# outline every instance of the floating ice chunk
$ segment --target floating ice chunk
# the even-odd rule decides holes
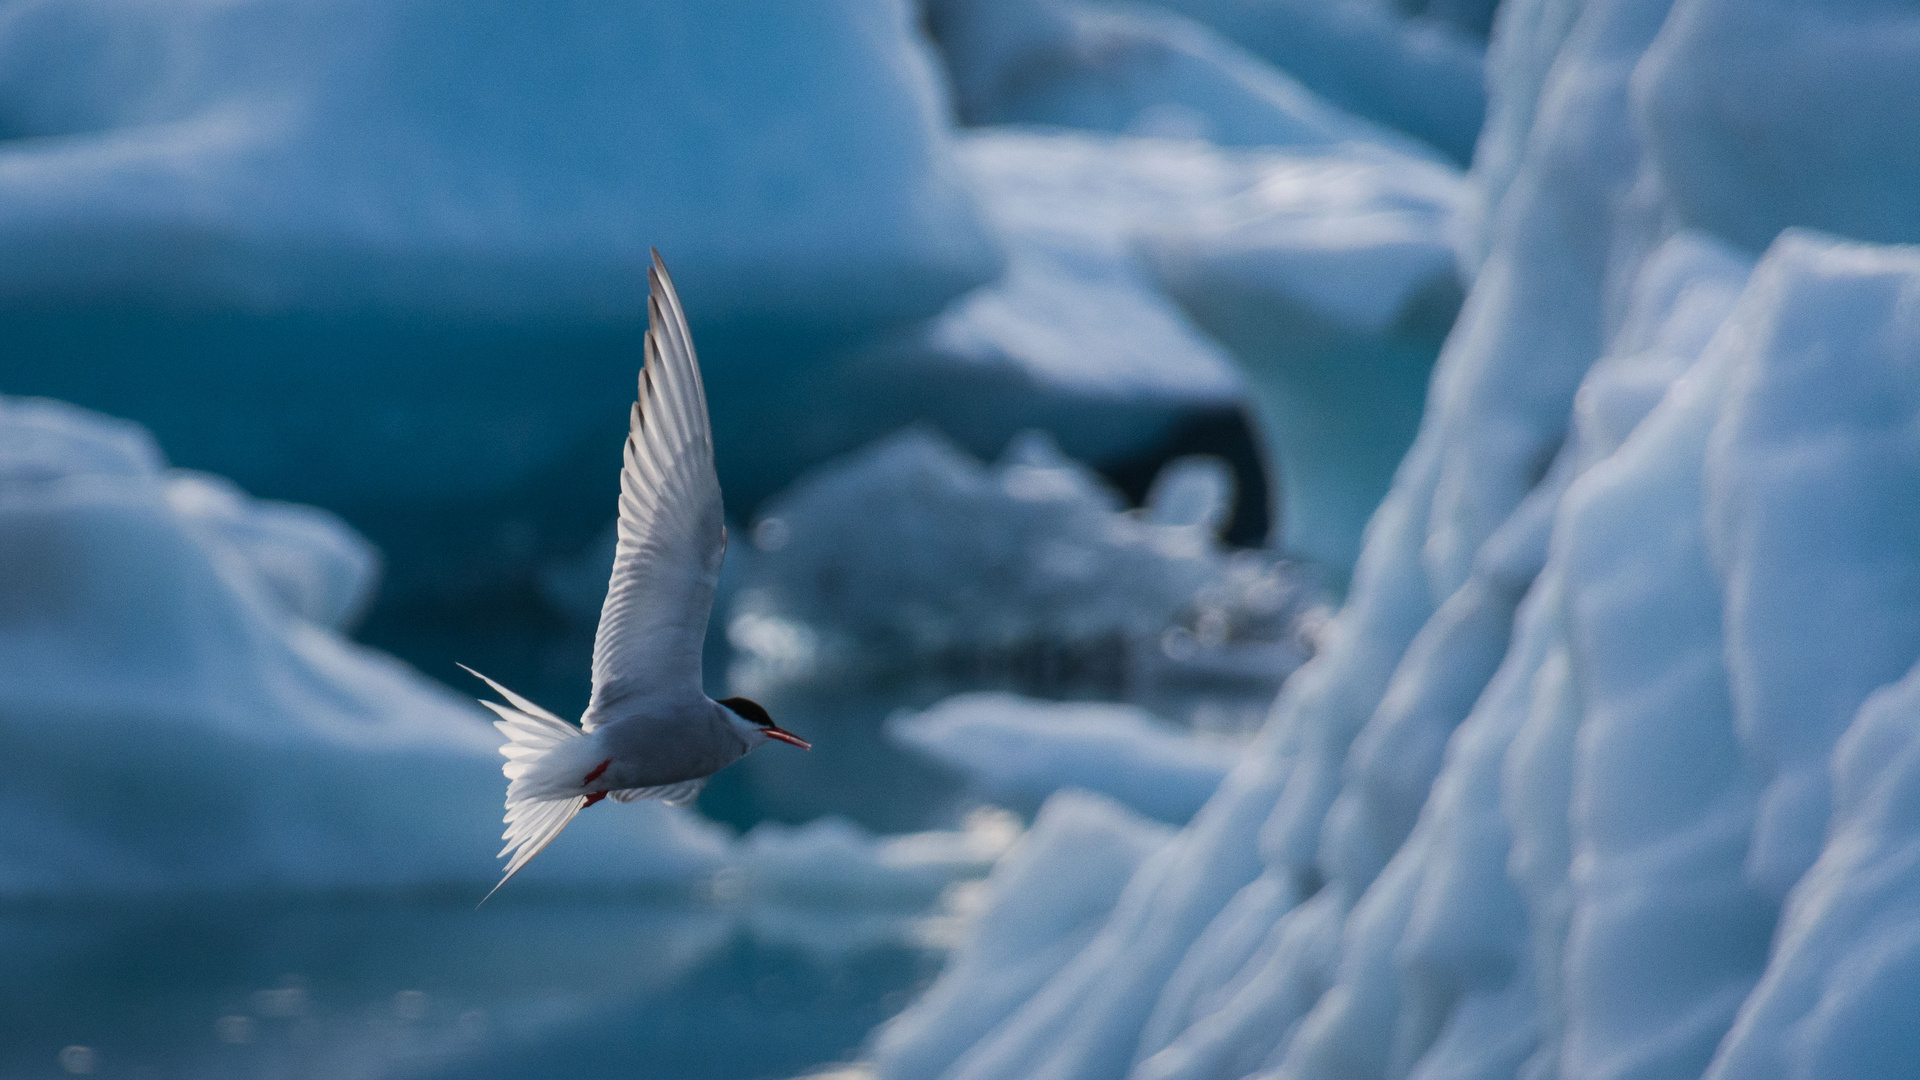
[[[1232,775],[1162,860],[1149,861],[1086,949],[952,1068],[965,1080],[1539,1076],[1771,1078],[1911,1073],[1918,1044],[1902,1019],[1920,993],[1911,902],[1910,683],[1858,703],[1913,662],[1913,458],[1914,255],[1787,233],[1750,276],[1737,229],[1663,200],[1664,170],[1725,148],[1690,146],[1667,161],[1635,132],[1678,98],[1648,47],[1711,48],[1703,26],[1726,38],[1736,84],[1791,37],[1770,7],[1697,0],[1568,4],[1515,0],[1503,8],[1488,161],[1476,181],[1487,216],[1467,247],[1474,289],[1437,369],[1421,432],[1370,526],[1347,608],[1331,623],[1316,660],[1289,681],[1253,760]],[[1824,10],[1812,17],[1860,62],[1833,79],[1897,78],[1910,43],[1901,15]],[[1791,143],[1795,178],[1850,158],[1806,150],[1804,115],[1744,112],[1740,154],[1766,156]],[[1742,194],[1767,174],[1714,167],[1679,182],[1748,225],[1807,193]],[[1820,117],[1823,134],[1845,141],[1852,118]],[[1863,103],[1860,118],[1907,99],[1905,90]]]
[[[1228,668],[1269,688],[1299,661],[1301,620],[1315,605],[1315,592],[1286,567],[1259,553],[1228,554],[1215,543],[1196,544],[1188,526],[1163,526],[1121,510],[1119,498],[1090,471],[1061,455],[1043,435],[1023,438],[990,470],[926,431],[909,429],[808,478],[772,502],[753,531],[760,546],[741,583],[727,633],[739,652],[734,678],[744,687],[851,672],[985,673],[1043,683],[1125,686],[1134,672],[1151,684],[1193,675],[1222,676]]]
[[[826,817],[797,828],[771,822],[759,824],[738,845],[717,885],[723,896],[792,907],[890,907],[920,910],[957,882],[983,877],[1019,835],[1019,823],[1006,814],[985,813],[969,818],[968,827],[958,831],[914,833],[880,837],[842,818]]]
[[[932,332],[940,346],[980,363],[994,347],[1029,367],[1044,381],[1121,396],[1172,396],[1203,404],[1234,401],[1239,383],[1228,359],[1212,342],[1194,332],[1133,256],[1137,235],[1211,214],[1217,203],[1252,181],[1243,158],[1207,148],[1155,139],[1012,131],[968,133],[955,141],[956,158],[1011,257],[1007,279],[971,295],[939,320]]]
[[[1182,825],[1205,803],[1242,751],[1227,741],[1204,738],[1157,720],[1140,708],[1127,705],[1041,702],[1003,693],[973,693],[950,698],[923,712],[890,719],[887,732],[892,740],[966,773],[986,800],[1023,809],[1036,808],[1057,790],[1074,787],[1107,795],[1143,816]]]
[[[728,862],[714,880],[716,897],[761,940],[797,946],[820,954],[841,955],[879,943],[909,941],[922,946],[950,947],[972,919],[981,881],[1022,834],[1020,820],[1007,811],[984,807],[968,814],[960,829],[878,836],[842,818],[828,816],[796,828],[770,822],[758,823],[733,849]]]
[[[366,545],[328,518],[250,501],[236,489],[198,476],[173,477],[139,429],[56,403],[0,399],[0,665],[0,732],[10,749],[0,764],[0,895],[21,896],[102,892],[473,886],[477,896],[495,876],[500,790],[496,738],[474,706],[386,657],[343,640],[329,628],[364,586]],[[633,806],[640,812],[584,819],[524,875],[536,882],[685,888],[714,872],[725,854],[725,838],[684,812]]]
[[[1137,817],[1110,800],[1084,792],[1065,791],[1046,801],[1032,828],[987,879],[982,911],[966,942],[953,953],[939,980],[917,1003],[876,1032],[868,1049],[879,1076],[888,1080],[935,1080],[1059,971],[1086,942],[1117,901],[1124,886],[1150,854],[1166,843],[1170,831]]]
[[[165,468],[164,458],[150,434],[137,424],[93,414],[61,401],[15,397],[5,401],[0,426],[0,480],[9,496],[22,497],[44,493],[39,486],[71,482],[76,477],[156,478]]]
[[[946,59],[963,121],[970,124],[1048,124],[1233,145],[1325,146],[1350,140],[1389,145],[1423,156],[1432,152],[1415,140],[1331,106],[1286,73],[1267,66],[1199,24],[1159,8],[1108,6],[1061,0],[938,0],[928,5],[929,26]]]

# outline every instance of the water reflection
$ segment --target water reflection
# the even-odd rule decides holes
[[[800,926],[805,915],[730,911],[712,903],[538,898],[516,902],[504,896],[476,912],[469,898],[375,898],[10,906],[0,911],[0,1075],[229,1078],[524,1077],[602,1074],[681,1080],[790,1076],[849,1055],[870,1028],[898,1009],[937,971],[939,957],[899,920],[857,932]],[[840,943],[831,953],[806,946],[819,939]]]

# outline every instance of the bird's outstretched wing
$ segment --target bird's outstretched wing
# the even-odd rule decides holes
[[[701,693],[701,651],[726,544],[722,498],[715,470],[713,444],[703,383],[684,311],[663,262],[655,251],[650,271],[649,322],[638,399],[632,409],[621,480],[616,555],[594,647],[592,699],[582,722],[587,731],[619,714],[618,704],[642,695],[678,699]]]

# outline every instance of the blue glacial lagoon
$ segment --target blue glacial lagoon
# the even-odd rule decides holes
[[[775,940],[712,901],[503,895],[476,912],[469,897],[322,897],[13,906],[0,912],[0,944],[8,958],[0,977],[0,1072],[9,1077],[256,1078],[625,1076],[669,1080],[787,1077],[852,1054],[870,1028],[900,1008],[937,972],[940,953],[905,934],[893,940],[846,941],[840,950]]]

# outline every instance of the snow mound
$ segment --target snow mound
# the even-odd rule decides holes
[[[496,737],[474,706],[390,659],[342,639],[334,629],[365,598],[373,563],[371,548],[329,514],[248,499],[234,487],[200,474],[170,471],[144,430],[55,402],[9,398],[0,400],[0,640],[0,772],[0,895],[19,897],[102,892],[459,887],[482,889],[494,878],[501,785]],[[583,820],[526,873],[528,884],[687,887],[715,871],[726,854],[725,838],[684,812],[656,808]]]
[[[952,697],[921,713],[892,717],[887,729],[890,740],[965,773],[984,800],[1024,810],[1036,808],[1059,789],[1076,788],[1103,794],[1147,818],[1183,825],[1212,794],[1241,752],[1232,742],[1203,738],[1163,722],[1138,707],[1112,704],[1043,702],[1003,693],[974,693]]]

